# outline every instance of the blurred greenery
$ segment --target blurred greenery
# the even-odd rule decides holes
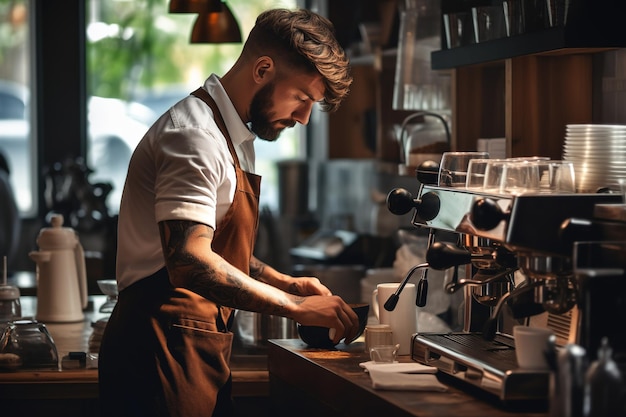
[[[169,14],[167,0],[147,0],[125,1],[102,0],[89,3],[97,9],[88,11],[88,15],[97,20],[88,23],[88,90],[92,95],[130,99],[140,90],[158,90],[174,85],[197,86],[212,72],[221,73],[227,70],[241,51],[242,44],[189,44],[189,38],[196,15],[188,14]],[[228,0],[228,5],[239,22],[244,41],[258,14],[265,9],[276,7],[293,8],[297,0]]]
[[[0,79],[4,79],[9,80],[23,84],[27,83],[27,75],[25,46],[28,42],[27,9],[25,5],[25,0],[0,0]]]
[[[197,86],[211,73],[222,73],[230,67],[240,52],[242,44],[189,44],[189,38],[196,14],[169,14],[168,9],[169,0],[92,0],[87,2],[87,65],[89,94],[97,96],[130,99],[140,91],[164,89],[168,86]],[[18,55],[28,54],[28,0],[0,0],[0,78],[28,84],[24,59],[15,59]],[[239,22],[244,41],[257,16],[263,10],[277,7],[294,8],[298,0],[228,0],[227,3]]]

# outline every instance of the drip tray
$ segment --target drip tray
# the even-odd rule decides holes
[[[412,354],[412,359],[423,364],[437,367],[440,371],[455,377],[497,396],[503,402],[534,399],[539,400],[547,400],[549,393],[549,371],[524,370],[518,368],[515,353],[515,345],[512,337],[501,333],[496,334],[493,340],[485,340],[480,333],[463,333],[431,334],[425,333],[415,335],[413,339]]]

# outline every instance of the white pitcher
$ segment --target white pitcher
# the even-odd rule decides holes
[[[393,343],[400,345],[397,355],[408,355],[411,351],[412,335],[417,332],[417,318],[418,310],[416,303],[417,290],[415,284],[407,283],[401,293],[397,304],[393,311],[387,311],[384,307],[385,302],[395,293],[400,283],[382,283],[377,285],[376,289],[372,292],[372,308],[375,315],[381,324],[387,324],[391,326],[393,335]]]
[[[56,214],[51,217],[51,227],[41,229],[36,242],[41,250],[29,252],[29,256],[37,265],[37,305],[36,320],[46,322],[75,322],[84,320],[83,310],[88,305],[86,271],[84,252],[77,235],[72,228],[62,227],[64,219],[62,215]]]

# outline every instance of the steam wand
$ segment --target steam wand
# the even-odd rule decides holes
[[[391,295],[384,305],[385,310],[389,311],[393,311],[398,303],[400,294],[411,277],[418,269],[426,268],[430,267],[428,263],[422,263],[415,266],[409,271],[404,279],[398,287],[396,291]],[[427,282],[422,281],[422,291],[425,287],[427,290]],[[425,299],[425,297],[421,297],[418,291],[418,300],[421,298]]]

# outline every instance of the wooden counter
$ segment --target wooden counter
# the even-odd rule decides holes
[[[2,403],[2,416],[7,411],[13,411],[5,415],[20,415],[32,417],[40,415],[48,417],[59,416],[98,416],[98,384],[97,355],[93,355],[91,369],[77,369],[0,371],[0,403]],[[99,312],[99,308],[105,302],[106,296],[89,296],[89,305],[83,321],[75,323],[44,323],[52,337],[57,348],[59,360],[70,352],[88,352],[88,341],[93,329],[91,323],[108,315]],[[233,397],[267,397],[269,393],[267,362],[267,356],[238,354],[234,351],[231,361],[231,367],[233,379]],[[36,311],[36,297],[22,295],[21,300],[23,317],[32,317]]]
[[[312,349],[299,340],[281,339],[270,341],[268,356],[271,402],[277,416],[320,417],[382,416],[387,417],[432,417],[436,416],[493,417],[548,416],[545,412],[538,411],[546,408],[535,404],[518,404],[507,409],[492,398],[484,397],[478,392],[468,392],[469,387],[459,386],[442,375],[437,377],[450,389],[446,392],[387,391],[373,389],[370,377],[358,364],[369,359],[365,353],[363,342],[347,345],[339,344],[336,350]],[[398,357],[401,362],[411,361],[409,355]]]

